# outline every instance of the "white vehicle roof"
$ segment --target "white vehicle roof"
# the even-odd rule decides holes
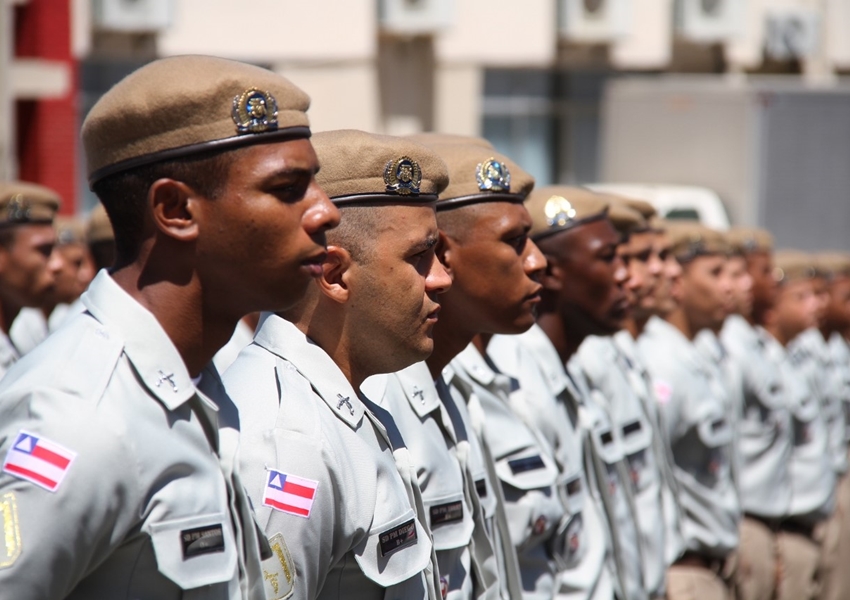
[[[730,226],[729,218],[724,206],[717,193],[710,189],[697,186],[656,184],[597,183],[585,185],[588,189],[607,192],[650,202],[662,217],[674,219],[695,219],[707,226],[719,230],[727,230]]]

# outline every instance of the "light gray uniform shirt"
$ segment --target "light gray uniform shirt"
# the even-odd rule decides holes
[[[658,527],[664,521],[662,491],[662,468],[663,454],[659,455],[655,438],[660,435],[642,402],[634,390],[629,375],[631,369],[627,358],[611,337],[592,336],[585,339],[576,353],[576,358],[586,376],[591,388],[599,391],[614,425],[614,434],[618,437],[626,457],[636,518],[644,586],[647,593],[652,596],[663,596],[665,592],[666,570],[664,527]]]
[[[15,366],[0,385],[0,510],[6,542],[0,550],[0,596],[25,600],[64,598],[236,599],[264,597],[260,561],[260,538],[235,467],[236,449],[232,430],[220,429],[219,411],[235,414],[214,370],[206,370],[197,389],[178,352],[153,315],[137,303],[102,270],[83,297],[87,311],[73,319]]]
[[[724,324],[720,337],[731,359],[741,369],[743,386],[743,399],[736,439],[740,470],[737,480],[742,508],[746,512],[764,518],[781,518],[789,513],[792,491],[789,468],[793,446],[793,435],[790,413],[786,399],[786,393],[780,369],[768,358],[766,338],[740,315],[730,315]]]
[[[441,589],[444,598],[452,600],[474,598],[499,598],[498,573],[478,495],[469,467],[470,446],[466,429],[453,398],[448,393],[441,397],[425,363],[420,362],[394,374],[372,376],[360,387],[367,397],[377,399],[377,403],[389,412],[405,441],[412,458],[439,564]],[[473,545],[473,537],[476,527],[481,531],[476,540],[485,552],[489,546],[491,555],[487,565],[478,564]]]
[[[791,502],[788,515],[799,521],[811,525],[828,517],[832,512],[834,505],[835,471],[832,465],[832,457],[829,450],[829,437],[814,381],[810,379],[811,373],[801,368],[781,344],[761,327],[759,331],[765,343],[767,355],[781,374],[787,402],[792,418],[793,446],[789,468],[792,491]]]
[[[18,351],[23,355],[27,354],[45,339],[49,333],[48,320],[39,308],[26,307],[22,308],[14,320],[10,329],[10,337]]]
[[[560,557],[565,546],[566,532],[565,528],[566,510],[557,491],[558,470],[547,444],[537,430],[521,418],[525,411],[514,408],[523,402],[517,381],[499,372],[471,344],[451,361],[455,374],[451,385],[459,389],[467,400],[473,427],[484,437],[495,464],[495,472],[501,484],[505,500],[505,508],[511,540],[516,550],[522,582],[524,598],[553,598],[556,592]]]
[[[740,507],[731,471],[733,432],[722,390],[693,344],[674,326],[658,318],[651,318],[638,342],[643,359],[653,379],[657,399],[667,427],[666,435],[673,452],[675,474],[679,483],[680,501],[684,512],[683,529],[687,549],[705,556],[722,559],[737,547]]]
[[[833,362],[840,370],[843,383],[841,396],[845,423],[845,442],[850,443],[850,346],[845,338],[838,333],[833,333],[830,338],[829,343],[829,347]]]
[[[273,549],[279,547],[277,562],[263,564],[278,587],[267,588],[268,598],[432,599],[440,596],[435,577],[430,531],[418,516],[418,489],[410,460],[395,431],[388,431],[358,395],[330,357],[290,323],[273,314],[264,314],[253,343],[243,350],[224,376],[225,387],[239,408],[241,424],[240,458],[243,480]]]
[[[640,354],[636,339],[626,330],[622,330],[614,335],[614,342],[624,359],[631,388],[639,398],[649,420],[653,425],[654,433],[653,444],[661,478],[662,513],[664,521],[665,563],[669,566],[679,558],[685,549],[682,525],[682,510],[679,500],[678,484],[674,472],[672,451],[666,437],[666,427],[656,399],[653,382]]]
[[[488,353],[502,372],[519,380],[527,411],[523,418],[536,426],[552,450],[559,469],[558,490],[567,509],[567,540],[556,598],[567,600],[611,600],[614,596],[615,575],[611,570],[608,558],[613,552],[610,532],[603,508],[589,490],[589,482],[584,467],[584,442],[587,435],[580,428],[578,420],[578,404],[568,393],[569,381],[556,350],[544,332],[536,325],[521,335],[498,335],[493,337],[488,345]]]
[[[825,422],[829,438],[829,449],[832,459],[832,464],[839,476],[847,471],[846,427],[843,413],[845,376],[846,365],[835,364],[828,342],[818,329],[813,328],[804,332],[789,344],[789,352],[792,358],[814,383],[821,405],[821,412]]]
[[[20,358],[20,354],[10,338],[5,334],[0,331],[0,380],[4,377],[6,373]]]

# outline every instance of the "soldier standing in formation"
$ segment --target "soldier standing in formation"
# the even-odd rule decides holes
[[[103,204],[91,215],[86,240],[52,224],[60,199],[49,189],[20,182],[0,183],[0,369],[0,508],[5,544],[0,547],[0,595],[18,598],[350,598],[643,600],[647,599],[837,600],[850,594],[845,558],[850,556],[850,479],[847,475],[850,385],[850,256],[775,251],[768,232],[738,228],[722,234],[695,223],[662,221],[648,203],[563,185],[535,189],[532,177],[482,139],[441,133],[392,138],[349,129],[310,137],[307,95],[277,74],[233,61],[195,56],[156,60],[120,82],[95,105],[82,128],[91,185]],[[252,341],[221,376],[211,362],[244,317],[264,310]],[[64,322],[40,344],[27,327],[25,308],[34,306],[39,337],[51,332],[46,317]],[[80,299],[86,256],[100,271]]]

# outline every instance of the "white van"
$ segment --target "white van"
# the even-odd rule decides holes
[[[717,193],[707,188],[696,186],[651,184],[598,183],[585,185],[588,189],[649,201],[663,218],[671,219],[697,220],[709,227],[719,230],[727,230],[730,226],[730,220],[724,206]]]

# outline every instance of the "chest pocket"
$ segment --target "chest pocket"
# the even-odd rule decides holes
[[[702,446],[703,455],[696,473],[697,479],[707,487],[714,488],[719,481],[727,477],[730,464],[730,453],[733,436],[732,428],[727,418],[722,416],[708,416],[700,421],[696,428],[697,434]]]
[[[368,536],[354,550],[355,559],[364,575],[382,587],[389,587],[398,584],[415,576],[426,568],[431,558],[431,544],[428,534],[422,527],[412,509],[402,515],[387,521],[382,520],[380,514],[376,515]]]
[[[559,526],[556,535],[552,537],[551,552],[560,571],[574,567],[579,564],[584,553],[584,546],[581,542],[584,536],[583,512],[585,497],[584,484],[580,473],[567,479],[559,488],[563,490],[564,502],[568,509],[568,513]]]
[[[229,581],[235,577],[237,565],[237,551],[235,539],[229,515],[225,513],[216,513],[158,522],[150,524],[150,535],[156,558],[158,570],[181,588],[185,590]]]
[[[792,409],[793,431],[794,435],[793,438],[795,446],[804,446],[814,441],[815,427],[815,421],[818,416],[820,407],[816,399],[811,396],[807,396],[795,405]]]
[[[457,494],[447,495],[436,498],[428,498],[423,495],[423,502],[432,534],[435,549],[439,551],[460,548],[468,545],[471,539],[474,523],[470,509],[461,490]]]

